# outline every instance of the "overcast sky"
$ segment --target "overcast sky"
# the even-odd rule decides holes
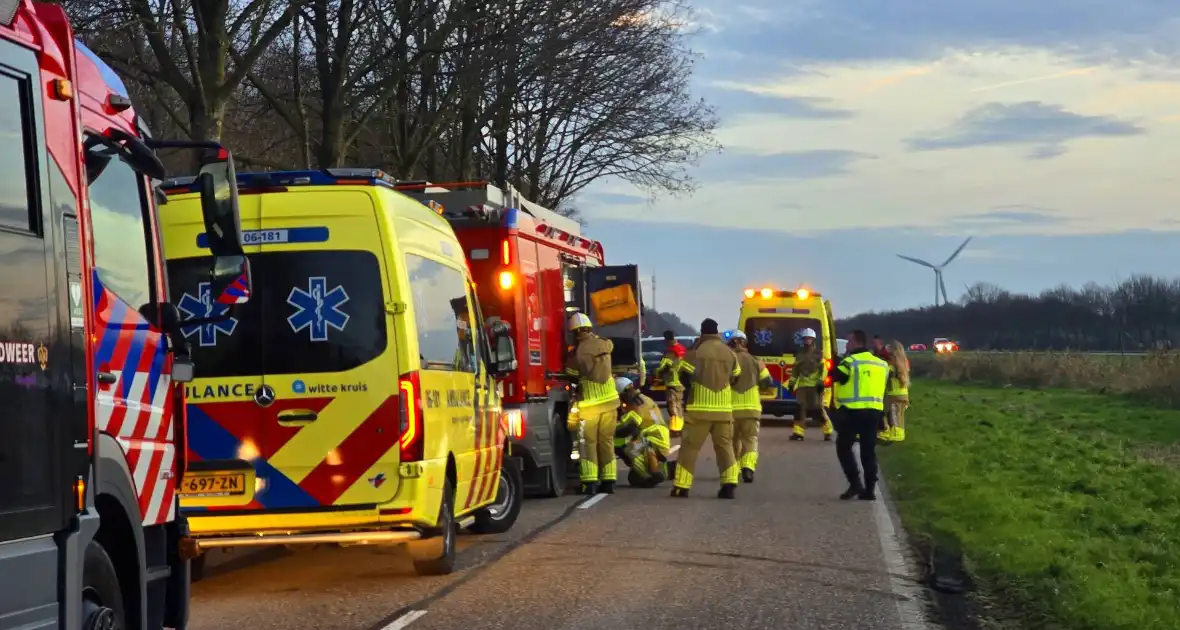
[[[657,306],[694,324],[707,315],[735,325],[742,288],[770,284],[790,289],[803,282],[832,298],[837,315],[921,305],[933,300],[933,272],[895,257],[899,253],[940,263],[970,234],[976,238],[944,274],[949,294],[956,300],[968,284],[986,280],[1012,290],[1035,292],[1061,283],[1112,282],[1137,272],[1180,276],[1180,179],[1180,3],[1166,0],[756,0],[733,5],[716,0],[695,0],[702,32],[694,46],[706,57],[697,67],[696,92],[718,107],[723,154],[708,156],[695,172],[700,188],[688,198],[661,198],[652,205],[625,182],[599,182],[578,200],[590,235],[604,242],[609,262],[635,262],[658,277]]]

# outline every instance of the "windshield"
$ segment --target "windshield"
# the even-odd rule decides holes
[[[798,317],[776,317],[772,318],[752,318],[746,321],[744,331],[747,336],[750,352],[756,356],[767,356],[774,357],[792,355],[798,350],[801,339],[796,334],[804,328],[810,328],[818,334],[822,334],[822,327],[818,319]],[[822,339],[817,339],[817,343],[822,343]]]

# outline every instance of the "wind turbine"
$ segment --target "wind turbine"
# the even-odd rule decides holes
[[[969,237],[940,265],[934,265],[926,261],[919,259],[898,254],[899,258],[927,267],[933,270],[935,275],[935,284],[934,289],[935,299],[934,303],[935,307],[939,306],[939,295],[940,289],[942,296],[942,304],[945,305],[949,303],[946,289],[943,279],[943,271],[961,252],[971,240],[974,237]]]

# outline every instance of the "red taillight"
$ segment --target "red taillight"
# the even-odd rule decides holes
[[[831,387],[833,382],[831,378],[830,373],[833,363],[831,359],[825,358],[823,359],[824,371],[824,377],[823,382],[825,387]]]
[[[424,443],[422,406],[419,376],[418,372],[412,372],[399,378],[399,436],[400,458],[402,462],[422,461],[424,457],[423,448]]]

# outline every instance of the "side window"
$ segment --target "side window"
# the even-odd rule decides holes
[[[464,275],[457,269],[414,254],[408,254],[406,258],[408,275],[414,300],[413,304],[422,368],[432,370],[450,370],[474,372],[474,365],[470,313],[467,304],[467,289]]]
[[[29,103],[28,82],[9,75],[0,67],[0,103],[10,104],[0,107],[0,141],[8,149],[0,153],[0,226],[27,232],[37,232],[38,214],[33,212],[33,199],[30,194],[37,191],[36,169],[29,167],[36,164],[35,138],[24,132],[26,123],[33,114],[28,108],[17,105]]]
[[[134,309],[151,302],[153,281],[149,255],[150,224],[145,224],[144,212],[143,179],[124,161],[107,147],[100,144],[86,147],[85,162],[88,180],[93,233],[95,266],[104,285]]]

